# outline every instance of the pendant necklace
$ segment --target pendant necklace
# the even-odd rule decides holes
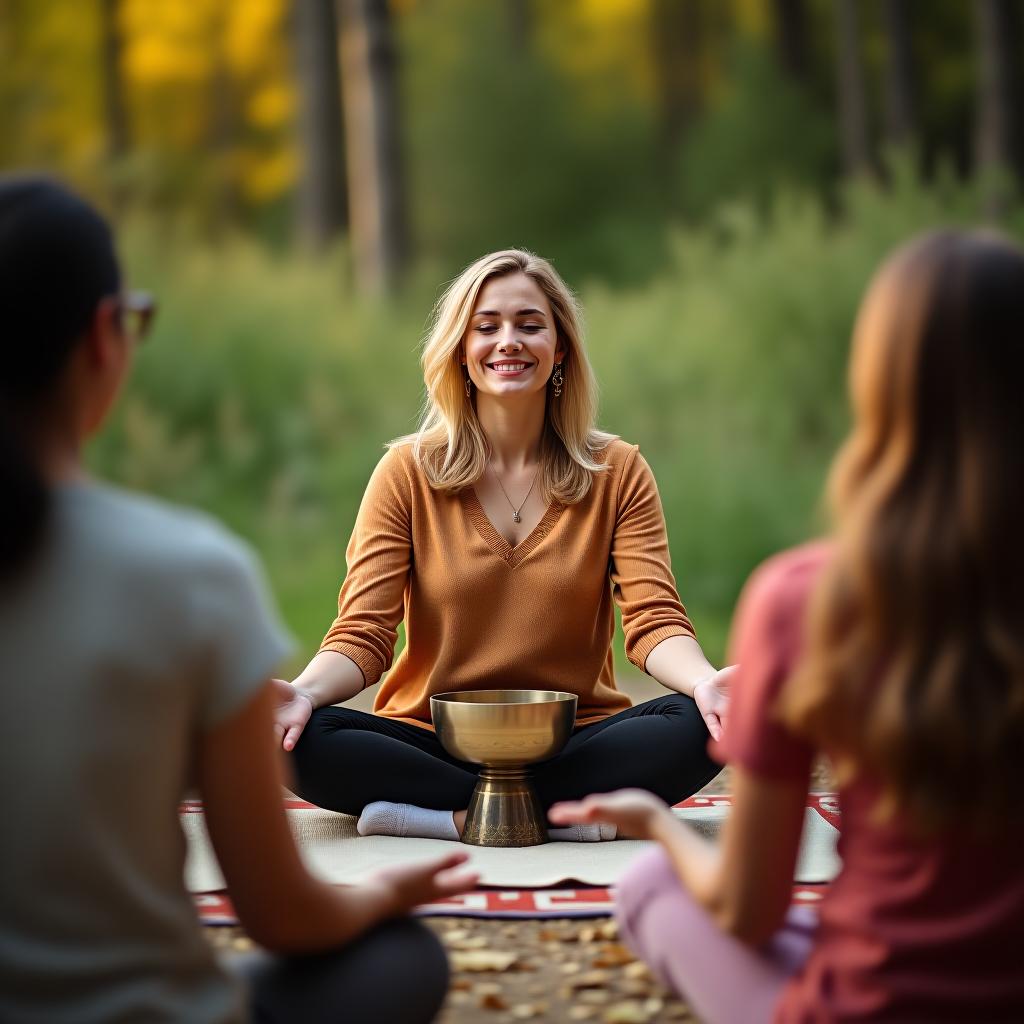
[[[513,512],[513,521],[517,524],[521,522],[521,511],[531,495],[539,475],[539,469],[535,474],[527,494],[518,508],[514,504],[509,497],[497,473],[489,461],[488,466],[491,470],[494,477]]]

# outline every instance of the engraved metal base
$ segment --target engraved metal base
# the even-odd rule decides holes
[[[520,847],[537,845],[548,842],[545,813],[529,780],[529,771],[525,766],[509,767],[495,767],[483,766],[469,803],[462,841],[470,845],[496,847]]]

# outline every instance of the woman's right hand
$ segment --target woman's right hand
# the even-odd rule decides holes
[[[279,739],[284,750],[291,752],[312,714],[313,708],[311,701],[284,679],[272,679],[271,683],[274,700],[274,721],[275,735]]]
[[[386,916],[407,914],[418,905],[440,901],[472,890],[479,883],[480,873],[468,866],[469,852],[457,851],[424,863],[395,866],[380,870],[364,882],[364,890],[379,893]]]

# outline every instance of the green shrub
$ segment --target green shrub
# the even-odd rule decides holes
[[[824,471],[846,424],[844,378],[849,334],[859,298],[876,264],[894,244],[930,224],[971,221],[978,206],[974,191],[947,180],[923,190],[898,163],[889,191],[859,184],[842,195],[842,217],[831,219],[807,196],[795,193],[779,196],[764,216],[747,203],[724,206],[704,229],[668,233],[664,265],[645,284],[631,288],[588,282],[581,289],[592,358],[603,386],[601,424],[642,447],[659,480],[679,586],[711,657],[722,658],[728,621],[741,584],[754,565],[772,551],[807,537],[821,526],[816,511]],[[96,469],[110,478],[208,509],[253,541],[264,558],[287,620],[301,642],[296,664],[309,655],[331,620],[348,536],[364,485],[387,440],[412,428],[422,396],[417,349],[439,281],[420,282],[390,304],[360,301],[346,290],[342,256],[315,262],[280,258],[239,240],[214,249],[160,236],[153,225],[137,224],[124,236],[125,259],[135,281],[155,288],[163,305],[154,337],[140,353],[136,372],[114,423],[92,452]],[[1024,223],[1017,209],[1009,221],[1019,233]]]

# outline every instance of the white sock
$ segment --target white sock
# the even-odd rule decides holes
[[[566,827],[548,828],[548,836],[552,841],[589,842],[610,841],[616,838],[617,831],[616,826],[610,824],[603,823],[599,824],[578,824]]]
[[[378,835],[453,840],[458,841],[460,837],[453,819],[453,812],[423,808],[411,804],[376,801],[365,806],[355,828],[361,836]]]
[[[453,840],[460,839],[451,811],[433,810],[409,804],[384,801],[375,801],[365,806],[355,828],[361,836],[376,835]],[[548,828],[548,836],[552,841],[593,842],[614,840],[616,836],[616,826],[607,824],[577,824],[569,827]]]

